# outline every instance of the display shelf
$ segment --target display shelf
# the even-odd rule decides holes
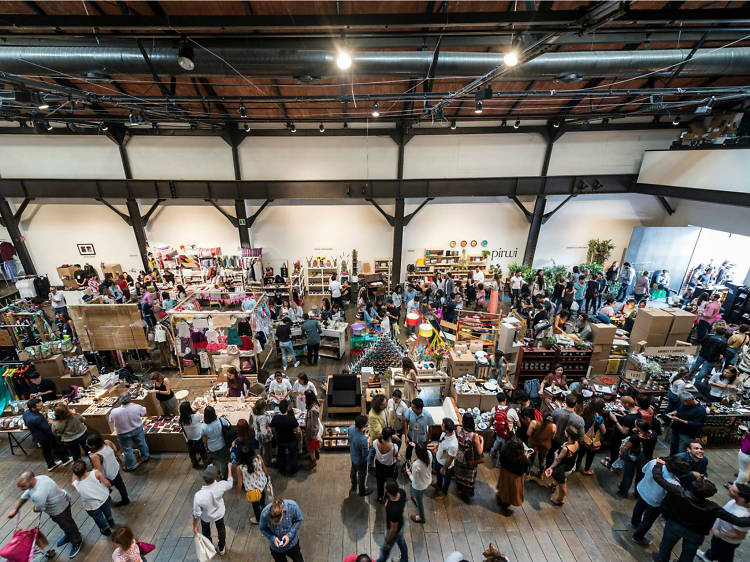
[[[485,255],[472,255],[466,256],[462,254],[462,250],[426,249],[422,264],[415,265],[413,272],[407,275],[407,280],[412,282],[416,280],[421,281],[428,281],[435,273],[440,272],[450,271],[454,279],[463,281],[470,279],[473,271],[477,266],[485,270],[487,269],[489,260]]]
[[[392,258],[376,258],[374,261],[374,273],[381,274],[387,285],[389,288],[391,285]]]
[[[346,424],[338,422],[324,422],[322,441],[322,448],[328,450],[345,449],[349,449],[349,438],[348,431],[350,424]]]
[[[289,277],[285,279],[283,283],[272,282],[263,284],[263,291],[270,297],[280,296],[284,299],[291,299],[292,294],[296,290],[301,298],[303,299],[306,291],[302,271],[296,273],[292,273]]]
[[[313,266],[307,266],[306,271],[306,279],[307,293],[311,295],[324,295],[328,293],[328,287],[331,279],[331,275],[335,273],[341,281],[339,262],[337,261],[335,266],[327,266],[323,267]]]
[[[591,349],[562,348],[555,346],[549,349],[523,346],[519,350],[516,365],[516,375],[515,384],[517,388],[524,378],[541,378],[554,370],[557,363],[563,367],[566,378],[578,378],[587,375],[592,353]]]

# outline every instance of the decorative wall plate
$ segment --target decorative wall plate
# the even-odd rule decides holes
[[[467,246],[467,242],[466,240],[462,240],[460,243],[461,247],[465,247]]]
[[[457,245],[457,244],[455,240],[454,240],[450,242],[450,247],[453,248]]]
[[[471,244],[471,247],[475,247],[477,246],[477,242],[476,240],[472,240],[470,244]]]
[[[488,245],[488,241],[486,240],[482,240],[481,245],[482,247],[486,247]]]

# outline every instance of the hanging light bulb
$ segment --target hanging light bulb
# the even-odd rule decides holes
[[[516,120],[513,126],[514,129],[518,129],[520,126],[520,120]]]
[[[455,130],[457,128],[457,124],[455,120],[452,120],[450,123],[450,128],[451,130]]]
[[[180,44],[178,52],[177,64],[183,69],[187,71],[191,71],[195,69],[194,52],[192,45],[184,39]]]
[[[376,101],[373,106],[372,115],[372,116],[376,118],[380,116],[379,107],[379,102]]]
[[[519,61],[518,60],[518,54],[514,49],[504,54],[503,59],[504,65],[508,67],[513,67],[517,65]]]
[[[477,100],[476,103],[474,113],[477,114],[481,114],[483,110],[483,104],[482,100]]]
[[[348,51],[341,49],[343,50],[339,50],[336,59],[336,63],[339,69],[346,70],[350,68],[352,63],[352,59],[350,54]]]
[[[323,123],[321,122],[319,126],[319,129],[320,133],[324,133],[325,131],[325,127]]]
[[[244,130],[246,133],[250,133],[251,132],[251,128],[249,124],[246,124],[244,128]]]
[[[295,124],[292,121],[289,125],[290,132],[295,133],[296,133],[297,129]]]
[[[680,124],[680,120],[678,116],[676,116],[672,122],[673,125],[678,126]]]
[[[246,107],[242,103],[239,107],[239,111],[241,118],[245,118],[247,114],[246,111]]]

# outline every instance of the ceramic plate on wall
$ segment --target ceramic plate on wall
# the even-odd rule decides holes
[[[477,246],[477,242],[476,240],[472,240],[470,244],[471,244],[471,247],[475,247]]]
[[[467,242],[466,240],[462,240],[460,244],[462,248],[467,246]]]
[[[449,245],[450,245],[451,248],[454,248],[456,245],[457,244],[456,241],[451,241]]]
[[[486,247],[488,245],[488,241],[486,240],[482,240],[481,245],[482,247]]]

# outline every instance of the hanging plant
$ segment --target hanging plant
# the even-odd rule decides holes
[[[588,243],[587,262],[596,263],[601,265],[610,258],[612,251],[615,247],[615,246],[611,239],[604,240],[596,239],[590,239]]]

